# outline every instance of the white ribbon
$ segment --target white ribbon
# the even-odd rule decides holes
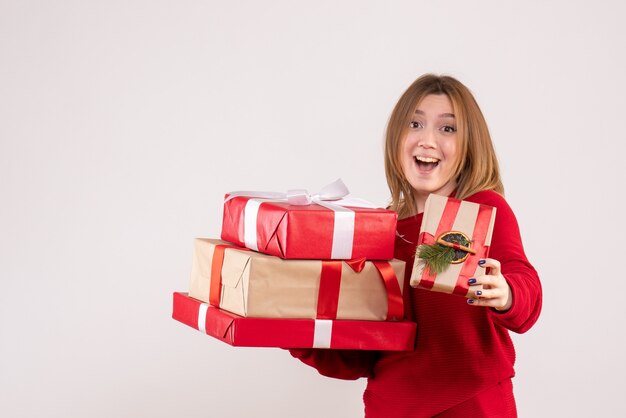
[[[258,251],[257,231],[256,225],[258,212],[262,202],[267,201],[266,199],[252,199],[248,200],[244,209],[244,242],[246,247],[256,251]]]
[[[333,320],[323,320],[315,319],[314,335],[313,344],[313,348],[330,348],[331,346],[332,326]]]
[[[201,303],[199,307],[198,318],[198,330],[205,334],[206,334],[206,316],[209,305],[205,303]]]
[[[308,194],[307,190],[303,189],[296,189],[288,190],[287,193],[268,191],[237,191],[231,192],[225,201],[227,201],[235,197],[242,196],[256,198],[261,198],[281,200],[286,200],[293,205],[306,205],[310,204],[315,200],[338,200],[348,195],[349,191],[341,179],[337,180],[322,188],[319,193],[312,195]]]
[[[226,201],[238,196],[252,197],[247,201],[244,211],[244,242],[246,247],[258,251],[257,232],[257,217],[261,203],[269,201],[285,201],[292,205],[306,205],[314,203],[326,207],[334,212],[334,224],[331,259],[352,259],[352,251],[354,231],[355,215],[354,211],[344,206],[371,208],[377,208],[374,204],[365,200],[357,198],[345,198],[350,193],[342,180],[338,179],[323,188],[316,194],[310,195],[305,189],[296,189],[288,190],[287,193],[273,192],[238,191],[230,192]]]

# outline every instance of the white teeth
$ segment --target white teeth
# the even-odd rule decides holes
[[[435,158],[427,157],[415,156],[414,158],[418,161],[426,163],[435,163],[439,162],[439,160]]]

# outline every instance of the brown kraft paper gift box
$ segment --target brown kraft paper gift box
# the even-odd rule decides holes
[[[199,238],[194,240],[194,251],[189,296],[219,307],[224,310],[246,317],[285,318],[320,318],[320,288],[323,260],[287,260],[238,247],[221,240]],[[402,260],[392,260],[388,262],[366,262],[361,272],[357,273],[344,261],[327,261],[340,268],[340,275],[335,282],[336,291],[325,292],[335,298],[335,315],[326,319],[380,320],[402,320],[402,301],[401,292],[403,288],[405,264]],[[213,285],[213,300],[211,300],[212,271],[221,271],[221,286]],[[217,246],[230,246],[223,251],[223,263],[213,261]],[[374,263],[388,263],[386,283]],[[394,308],[392,317],[388,317],[392,306],[396,307],[400,303],[400,312]],[[392,292],[394,302],[388,304]],[[390,294],[387,289],[394,289]]]
[[[418,242],[417,252],[410,280],[410,285],[439,292],[450,293],[462,296],[468,296],[469,288],[467,281],[478,273],[478,260],[488,257],[496,214],[496,208],[490,206],[433,194],[430,194],[426,202]],[[419,257],[420,245],[433,245],[446,234],[462,234],[471,242],[469,246],[475,254],[460,252],[468,256],[449,265],[444,271],[437,274],[430,273]]]

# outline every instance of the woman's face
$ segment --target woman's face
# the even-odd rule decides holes
[[[458,149],[456,121],[451,102],[446,94],[432,94],[423,98],[416,108],[407,134],[403,141],[401,159],[403,171],[407,179],[415,191],[418,209],[423,211],[423,204],[428,194],[433,193],[446,196],[450,195],[456,188],[456,181],[452,176],[458,156]]]

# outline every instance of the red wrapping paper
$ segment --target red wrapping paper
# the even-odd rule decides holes
[[[334,214],[332,210],[317,204],[303,205],[291,205],[286,202],[262,202],[259,207],[256,225],[258,251],[286,259],[331,259],[337,257],[332,257]],[[353,207],[347,207],[355,213],[354,230],[351,255],[342,259],[364,258],[371,260],[389,260],[393,258],[397,214],[390,210]],[[239,196],[226,201],[224,207],[221,239],[246,247],[244,236],[244,213],[249,197]]]
[[[190,297],[186,293],[174,292],[172,318],[233,346],[254,347],[302,348],[321,348],[400,351],[413,350],[416,332],[416,324],[410,321],[390,322],[342,320],[328,320],[320,321],[305,319],[245,318],[219,309]],[[316,322],[326,325],[331,324],[331,332],[327,334],[328,342],[316,334]]]

